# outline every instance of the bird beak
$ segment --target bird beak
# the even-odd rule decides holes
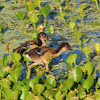
[[[75,51],[71,48],[69,48],[70,51]]]
[[[47,37],[47,40],[51,40],[51,38],[49,37]]]

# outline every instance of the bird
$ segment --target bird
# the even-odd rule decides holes
[[[39,46],[45,46],[46,44],[45,45],[45,40],[51,40],[44,32],[40,32],[37,37],[37,40],[33,40],[27,41],[16,48],[12,50],[14,51],[12,52],[16,52],[19,53],[22,57],[22,54],[26,51],[28,47],[31,49],[32,49]]]
[[[30,70],[32,66],[34,66],[41,65],[46,67],[46,72],[48,72],[48,64],[49,64],[48,60],[50,60],[51,58],[51,60],[56,57],[60,56],[63,51],[68,51],[66,50],[74,51],[68,43],[69,42],[63,42],[62,45],[61,43],[57,49],[55,49],[51,47],[45,46],[37,47],[26,52],[25,51],[25,55],[30,61],[34,61],[33,62],[32,64],[28,66],[28,70]]]

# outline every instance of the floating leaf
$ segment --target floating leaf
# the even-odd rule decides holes
[[[15,82],[12,88],[12,90],[20,90],[21,89],[23,85],[26,85],[21,81],[17,81],[19,82]]]
[[[61,91],[58,91],[55,96],[55,99],[58,100],[60,99],[61,95]]]
[[[25,15],[26,14],[20,11],[18,11],[16,15],[18,19],[20,19],[22,21]]]
[[[38,76],[34,77],[34,78],[30,80],[29,85],[32,89],[34,89],[34,85],[38,83],[39,81],[39,77]]]
[[[94,94],[95,100],[100,100],[100,90],[98,90],[94,92]]]
[[[7,79],[13,82],[14,84],[16,82],[15,78],[11,75],[9,75],[8,74]]]
[[[85,12],[83,10],[81,13],[80,11],[80,16],[83,18],[85,16]]]
[[[91,25],[94,27],[100,26],[100,23],[98,22],[93,22]]]
[[[68,75],[68,78],[71,79],[72,79],[76,82],[78,83],[81,79],[82,77],[82,71],[80,67],[76,67],[71,71],[70,72]]]
[[[81,10],[83,11],[88,5],[88,3],[84,3],[80,5]]]
[[[38,16],[34,14],[32,14],[29,18],[29,20],[33,23],[37,23],[39,20]]]
[[[89,92],[89,88],[90,89],[94,82],[94,78],[92,76],[88,76],[86,80],[85,80],[83,84],[83,89],[84,87],[87,91],[88,92]]]
[[[37,90],[38,95],[41,95],[45,88],[45,86],[41,84],[36,84],[35,87],[36,92]]]
[[[37,38],[38,32],[34,32],[31,36],[33,40],[36,40]]]
[[[12,55],[13,60],[17,63],[21,60],[21,55],[19,53],[15,52],[13,52]]]
[[[69,24],[69,26],[73,31],[74,27],[75,29],[76,23],[71,21]]]
[[[61,0],[56,0],[56,3],[61,3]]]
[[[78,95],[80,99],[84,99],[86,96],[86,92],[84,88],[82,87],[80,87],[78,91]]]
[[[34,96],[32,100],[46,100],[41,96]]]
[[[85,63],[83,67],[87,72],[87,73],[90,77],[92,73],[94,68],[94,63],[92,61],[88,61],[90,62]]]
[[[71,98],[76,96],[76,95],[74,91],[72,91],[67,94],[69,95],[66,95],[66,100],[74,100],[74,99],[77,100],[79,99],[75,99],[75,98],[73,99]]]
[[[21,74],[22,66],[19,66],[13,70],[11,74],[15,79],[17,81],[19,78]]]
[[[35,5],[37,4],[30,2],[28,2],[26,6],[26,8],[28,12],[34,10],[35,9]]]
[[[56,83],[55,77],[52,76],[46,79],[46,81],[54,87],[56,87],[57,81]]]
[[[46,6],[42,8],[40,12],[42,16],[43,15],[45,17],[47,17],[49,15],[50,11],[50,6],[46,5]]]
[[[52,26],[48,26],[48,30],[51,36],[54,32],[54,30]]]
[[[13,100],[18,100],[19,95],[20,91],[16,90],[12,91],[10,93],[10,99]]]
[[[25,100],[25,97],[27,93],[28,95],[29,87],[25,85],[26,86],[23,86],[20,90],[23,92],[21,94],[20,99]]]
[[[57,90],[52,90],[54,89],[50,90],[45,90],[45,92],[43,94],[46,98],[55,97],[55,95],[57,92]]]
[[[66,14],[66,12],[59,12],[59,14],[63,19]]]
[[[85,46],[82,51],[83,51],[87,58],[88,58],[88,56],[92,53],[92,49],[90,47],[86,46]]]
[[[77,54],[71,54],[67,57],[66,62],[66,64],[69,66],[67,66],[69,70],[71,70],[73,66],[73,64],[76,65],[76,62]]]
[[[99,43],[95,43],[94,46],[94,48],[96,52],[100,52],[100,44]]]
[[[32,99],[35,95],[32,93],[30,92],[25,96],[25,100],[32,100]]]
[[[63,84],[66,88],[67,87],[70,91],[71,89],[74,84],[74,80],[72,79],[67,79],[65,80],[64,80]]]

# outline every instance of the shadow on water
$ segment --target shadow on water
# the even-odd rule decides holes
[[[0,6],[0,13],[4,7],[5,6]]]

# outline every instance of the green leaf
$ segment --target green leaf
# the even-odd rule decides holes
[[[29,85],[32,89],[34,89],[34,85],[38,83],[39,83],[39,77],[38,76],[34,77],[34,78],[30,80]]]
[[[0,24],[0,34],[3,30],[3,24]]]
[[[74,27],[75,29],[76,23],[71,21],[69,24],[69,26],[73,31]]]
[[[60,12],[59,14],[63,19],[66,14],[66,12]]]
[[[45,88],[45,86],[41,84],[36,84],[35,87],[36,92],[37,90],[38,95],[41,95]]]
[[[100,52],[100,44],[99,43],[95,43],[94,46],[94,48],[96,52]]]
[[[39,17],[37,15],[33,14],[29,17],[29,20],[33,23],[37,23],[39,21]]]
[[[14,84],[16,82],[15,78],[11,75],[9,75],[8,74],[7,79],[13,82]]]
[[[83,10],[81,13],[80,11],[80,16],[83,18],[85,16],[85,12]]]
[[[92,53],[92,49],[90,47],[86,46],[82,48],[84,49],[82,50],[86,56],[87,58],[89,54],[90,55]]]
[[[47,17],[49,15],[50,11],[50,6],[46,5],[46,6],[42,8],[40,12],[42,16],[43,15],[45,17]]]
[[[83,67],[87,72],[87,73],[90,77],[92,73],[94,68],[94,63],[92,61],[88,61],[90,62],[85,63]]]
[[[81,79],[82,77],[82,71],[80,67],[76,67],[71,71],[70,72],[68,75],[68,78],[71,79],[72,79],[76,82],[78,83]]]
[[[31,36],[33,40],[37,40],[37,38],[38,32],[33,32],[33,34]]]
[[[12,88],[12,90],[20,90],[21,89],[23,85],[26,85],[21,81],[17,81],[19,82],[15,82]]]
[[[41,96],[34,96],[32,100],[46,100]]]
[[[26,8],[28,12],[34,10],[35,8],[35,3],[29,2],[28,2],[26,6]]]
[[[56,0],[56,3],[59,3],[57,4],[61,3],[61,0]]]
[[[93,22],[91,25],[94,27],[100,26],[100,23],[98,22]]]
[[[22,66],[19,66],[13,70],[11,74],[15,79],[16,81],[16,83],[19,78],[21,74]]]
[[[2,84],[2,87],[9,88],[10,88],[11,82],[11,81],[5,78],[4,77],[1,81],[0,79],[0,83]]]
[[[12,91],[11,91],[10,95],[10,99],[13,100],[18,100],[19,95],[20,91],[16,90]]]
[[[78,96],[80,99],[84,99],[86,96],[86,92],[84,88],[82,87],[80,87],[78,91]]]
[[[9,88],[7,88],[3,87],[3,91],[5,94],[5,100],[10,100],[10,93],[13,91]]]
[[[6,66],[8,65],[8,59],[7,55],[4,55],[3,61],[3,65]]]
[[[57,82],[56,81],[54,76],[52,76],[46,79],[46,81],[54,87],[56,87]]]
[[[29,87],[30,86],[25,86],[27,85],[23,86],[20,90],[22,91],[21,97],[20,95],[20,99],[24,100],[26,95],[27,93],[28,95]]]
[[[0,71],[0,78],[3,78],[4,77],[4,73],[1,69]]]
[[[52,26],[48,26],[48,30],[51,36],[54,32],[54,30]]]
[[[66,100],[75,100],[71,98],[77,95],[74,93],[76,92],[72,91],[67,94],[69,95],[66,95]]]
[[[66,62],[66,64],[69,66],[67,66],[69,70],[71,70],[73,66],[73,64],[76,65],[76,62],[77,54],[71,54],[67,57]]]
[[[28,93],[25,97],[25,100],[34,100],[32,99],[35,95],[33,93],[29,92]]]
[[[60,100],[61,95],[61,91],[58,91],[55,96],[55,98],[56,100]]]
[[[98,90],[94,92],[94,94],[95,100],[100,100],[100,90]]]
[[[85,80],[83,84],[83,89],[84,87],[87,91],[88,92],[89,92],[89,88],[90,89],[94,82],[94,78],[92,76],[88,76],[86,80]]]
[[[22,21],[25,15],[26,14],[20,11],[18,11],[16,15],[18,19],[20,19]]]
[[[54,87],[42,78],[42,82],[43,81],[45,86],[46,86],[47,89],[50,89]]]
[[[19,53],[15,52],[13,52],[12,55],[13,60],[17,63],[21,60],[21,55]]]
[[[66,79],[63,83],[63,85],[69,89],[70,91],[73,85],[74,85],[74,81],[71,79]]]
[[[52,90],[54,89],[50,90],[45,90],[45,92],[43,94],[46,98],[55,97],[55,96],[57,92],[57,90]]]

